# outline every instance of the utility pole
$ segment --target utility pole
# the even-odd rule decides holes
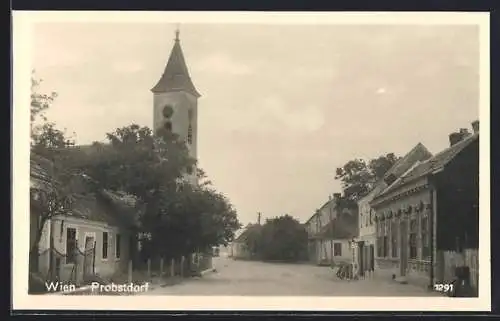
[[[258,225],[261,225],[261,212],[258,212],[258,217],[257,221]]]

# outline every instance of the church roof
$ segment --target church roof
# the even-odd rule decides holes
[[[180,45],[180,41],[178,37],[178,31],[177,31],[174,45],[164,71],[159,81],[151,90],[154,93],[160,93],[182,91],[190,93],[196,97],[200,97],[201,96],[195,87],[190,77],[183,53]]]

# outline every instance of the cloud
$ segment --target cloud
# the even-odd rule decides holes
[[[194,67],[201,72],[205,72],[221,74],[240,75],[248,75],[253,73],[253,70],[249,66],[242,63],[236,61],[230,56],[226,54],[222,53],[216,53],[209,55]]]

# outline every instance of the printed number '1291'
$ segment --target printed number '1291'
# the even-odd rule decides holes
[[[434,285],[434,289],[437,291],[442,292],[452,292],[453,290],[453,284],[446,284],[438,283]]]

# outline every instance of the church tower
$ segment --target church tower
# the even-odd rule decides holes
[[[160,79],[157,83],[151,90],[153,94],[153,123],[153,129],[155,133],[161,126],[177,134],[186,143],[191,157],[197,159],[197,107],[198,98],[201,96],[195,87],[190,77],[188,70],[180,44],[179,34],[179,30],[176,30],[174,44],[164,71]],[[188,174],[188,179],[193,183],[197,182],[195,170]]]

